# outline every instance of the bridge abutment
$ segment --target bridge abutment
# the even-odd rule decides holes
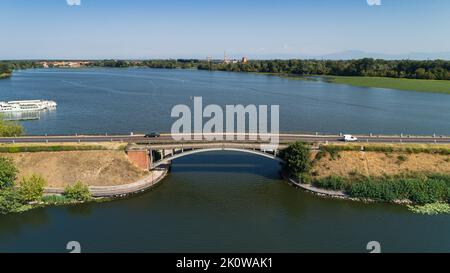
[[[152,154],[147,150],[129,150],[128,152],[127,150],[127,155],[130,161],[137,167],[144,170],[149,170],[151,166],[152,158]]]

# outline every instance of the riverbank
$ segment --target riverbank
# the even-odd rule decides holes
[[[140,169],[132,164],[128,159],[124,151],[114,150],[86,150],[84,151],[67,151],[45,152],[29,152],[7,153],[0,153],[0,155],[12,159],[19,170],[16,180],[21,181],[23,177],[29,176],[33,174],[41,174],[47,182],[47,187],[54,188],[63,188],[76,182],[80,181],[89,186],[114,186],[132,183],[143,178],[150,173]]]
[[[321,79],[327,82],[331,83],[373,88],[382,88],[406,91],[411,91],[433,93],[450,94],[450,80],[433,80],[415,79],[401,78],[379,77],[346,76],[315,75],[305,75],[303,76],[294,74],[274,73],[267,73],[257,72],[255,74],[276,76],[292,80],[301,80],[316,81]]]
[[[108,186],[88,186],[89,190],[93,197],[98,198],[102,198],[109,197],[107,198],[124,196],[141,192],[147,190],[156,185],[167,175],[169,168],[168,166],[163,166],[165,167],[150,171],[148,175],[134,182],[125,184]],[[45,188],[44,193],[48,195],[57,194],[62,194],[65,192],[65,188]]]
[[[322,196],[344,199],[375,202],[382,202],[413,205],[409,207],[415,212],[421,212],[429,214],[450,212],[450,154],[444,144],[436,148],[425,145],[409,145],[405,146],[401,144],[359,146],[355,144],[327,145],[320,146],[318,150],[309,151],[309,147],[301,143],[294,143],[281,153],[282,157],[285,161],[283,177],[293,184],[303,189]]]
[[[446,145],[441,145],[434,147],[431,145],[421,145],[389,144],[385,145],[375,144],[363,146],[356,144],[342,145],[323,145],[319,151],[313,151],[312,156],[314,160],[311,171],[312,177],[317,179],[332,176],[338,176],[348,178],[357,175],[372,177],[377,177],[397,175],[408,173],[435,173],[450,174],[450,146]],[[360,150],[362,146],[364,150]]]
[[[313,184],[307,183],[303,183],[297,178],[291,176],[283,172],[282,176],[288,183],[305,191],[321,197],[346,200],[369,203],[384,201],[401,205],[406,205],[409,210],[414,213],[421,214],[431,215],[446,214],[450,214],[450,203],[440,200],[433,202],[421,204],[415,204],[411,199],[397,199],[393,198],[389,200],[378,199],[381,195],[377,193],[371,197],[365,194],[358,197],[353,197],[346,187],[346,186],[350,188],[350,183],[339,177],[335,177],[328,180],[322,181],[318,184],[316,180]],[[347,186],[343,184],[347,182]]]
[[[378,77],[370,77],[348,76],[324,76],[323,78],[327,81],[333,83],[340,84],[344,84],[363,87],[383,88],[410,91],[450,94],[450,80],[432,80],[412,79],[400,78]]]
[[[66,205],[77,204],[92,201],[103,201],[144,191],[158,184],[167,174],[170,167],[166,166],[149,171],[136,166],[130,161],[121,144],[101,143],[94,145],[68,143],[55,146],[49,145],[1,145],[0,166],[1,179],[0,184],[0,214],[15,212],[21,212],[40,207],[54,205]]]
[[[22,190],[23,185],[12,189],[10,188],[0,190],[0,215],[3,214],[23,212],[38,208],[49,206],[76,205],[82,204],[88,202],[103,202],[149,190],[160,183],[168,173],[169,167],[165,166],[155,170],[145,177],[135,182],[116,186],[88,186],[79,182],[69,185],[64,188],[34,188],[33,191],[36,195],[38,192],[40,196],[35,195],[34,200],[26,200]]]

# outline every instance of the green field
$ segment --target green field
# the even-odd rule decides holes
[[[384,88],[415,91],[426,92],[441,93],[450,94],[450,80],[432,80],[410,79],[397,78],[379,77],[336,76],[326,76],[326,80],[333,83],[346,84],[357,86],[368,87]]]

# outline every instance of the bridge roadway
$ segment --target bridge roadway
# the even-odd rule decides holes
[[[208,142],[208,140],[195,140],[175,141],[170,134],[161,134],[161,136],[156,138],[145,138],[144,135],[82,135],[60,136],[32,136],[10,137],[4,137],[0,138],[0,143],[52,143],[75,142],[85,143],[104,142],[118,142],[163,144],[167,143],[182,142]],[[446,144],[450,144],[450,136],[405,136],[369,135],[355,135],[358,139],[358,143],[399,143]],[[285,143],[285,144],[297,141],[314,142],[336,142],[340,141],[341,136],[337,135],[327,135],[293,134],[279,134],[279,144]],[[227,140],[224,135],[224,141],[230,142],[255,141],[250,140],[248,134],[246,135],[245,140],[236,140],[238,134],[232,134],[234,140]],[[216,135],[218,134],[211,134],[208,136]],[[265,141],[256,141],[260,143]]]

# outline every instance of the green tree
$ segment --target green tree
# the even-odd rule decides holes
[[[4,73],[8,74],[11,73],[11,70],[8,64],[6,63],[0,63],[0,74],[4,74]]]
[[[3,157],[0,157],[0,191],[7,188],[11,188],[14,184],[14,182],[16,178],[17,172],[18,171],[12,159]]]
[[[301,142],[295,142],[281,152],[281,157],[284,161],[284,167],[293,173],[299,175],[308,173],[311,167],[311,155],[309,147],[305,143]]]
[[[24,201],[28,202],[32,201],[36,201],[38,200],[42,197],[44,190],[45,185],[47,184],[45,179],[42,176],[34,174],[29,177],[24,177],[21,182],[20,184],[19,193]]]
[[[69,199],[80,201],[87,201],[93,198],[89,190],[88,186],[79,181],[77,181],[74,185],[70,185],[66,186],[65,190],[63,194],[63,195]]]
[[[23,205],[23,201],[20,195],[17,191],[12,188],[8,188],[0,190],[0,214],[6,214],[12,212],[17,212],[25,210],[25,206]]]
[[[18,123],[17,122],[7,121],[4,120],[3,116],[0,115],[0,137],[8,137],[17,136],[21,135],[24,131],[23,127]]]

